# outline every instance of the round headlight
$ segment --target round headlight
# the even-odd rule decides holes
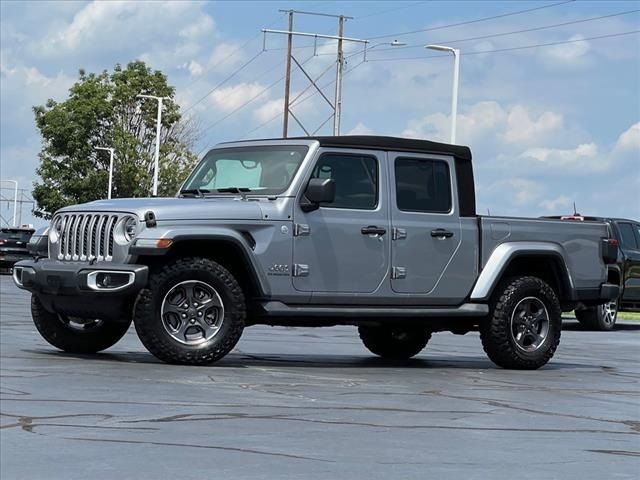
[[[124,237],[127,243],[130,243],[135,237],[137,230],[137,219],[133,217],[127,217],[123,224],[123,231]]]
[[[49,239],[52,243],[56,243],[59,238],[63,228],[63,216],[58,216],[53,219],[49,231]]]

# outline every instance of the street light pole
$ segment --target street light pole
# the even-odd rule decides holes
[[[169,97],[162,97],[150,95],[140,94],[136,97],[143,98],[149,98],[154,99],[158,101],[156,135],[155,154],[154,165],[153,188],[152,196],[157,196],[159,165],[160,134],[161,132],[161,119],[163,103],[164,98],[165,99]]]
[[[95,147],[96,150],[100,150],[109,151],[110,153],[109,175],[108,180],[108,193],[107,198],[111,200],[112,194],[112,182],[113,172],[114,152],[114,148],[104,147]]]
[[[460,64],[459,59],[461,50],[450,47],[438,45],[426,45],[424,48],[452,53],[454,57],[454,66],[452,86],[451,124],[451,138],[450,142],[454,144],[456,140],[456,131],[457,109],[458,100],[459,78],[459,72]]]

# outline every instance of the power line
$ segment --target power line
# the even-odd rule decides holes
[[[356,17],[357,20],[362,20],[371,17],[381,15],[387,13],[395,12],[401,10],[427,3],[432,0],[426,0],[424,1],[419,1],[409,4],[392,8],[386,9],[376,12],[361,16]]]
[[[224,79],[217,84],[203,96],[198,100],[182,111],[183,114],[187,112],[193,108],[216,91],[223,85],[238,74],[245,68],[254,61],[261,55],[265,52],[262,50],[242,65],[236,70]]]
[[[626,11],[610,14],[565,22],[561,23],[530,28],[512,31],[465,38],[453,40],[434,41],[430,43],[449,45],[447,44],[459,43],[468,41],[479,40],[498,37],[531,32],[589,22],[609,18],[640,12],[640,9]],[[417,45],[413,45],[376,49],[376,53],[384,51],[424,48],[424,43]],[[363,53],[364,49],[353,53]]]
[[[584,18],[577,20],[572,20],[568,22],[556,23],[552,25],[546,25],[538,27],[527,28],[520,30],[515,30],[508,32],[494,33],[486,35],[482,35],[474,37],[460,38],[456,40],[441,40],[430,42],[435,44],[448,45],[454,43],[468,42],[474,40],[483,40],[488,38],[503,37],[509,35],[515,35],[521,33],[535,32],[542,30],[547,30],[551,28],[565,27],[569,25],[575,25],[579,23],[583,23],[631,14],[640,12],[640,8],[635,10],[628,10],[623,12],[613,13],[596,17]],[[417,45],[407,45],[399,47],[392,47],[376,49],[376,53],[381,52],[385,52],[393,50],[404,50],[418,48],[424,48],[424,43]],[[352,53],[351,55],[356,55],[364,52],[364,49]],[[323,52],[317,55],[325,55]]]
[[[574,2],[576,0],[563,0],[563,1],[528,9],[522,10],[486,17],[476,19],[452,24],[445,25],[410,31],[394,33],[372,37],[368,40],[374,40],[392,37],[395,37],[438,30],[460,26],[486,21],[518,15],[561,5]]]
[[[270,84],[255,95],[221,118],[217,120],[210,124],[201,131],[203,133],[207,131],[216,126],[236,113],[254,101],[268,91],[284,80],[284,75],[272,83]],[[281,66],[283,62],[279,62],[281,63],[275,65],[270,69],[262,74],[261,76],[265,75],[270,72]],[[313,55],[302,62],[302,65],[304,65],[309,61],[315,57]],[[206,147],[199,151],[198,156],[209,147]]]
[[[242,137],[245,138],[252,133],[262,128],[268,124],[274,121],[284,114],[280,112],[256,127],[246,132]],[[314,91],[305,97],[298,101],[294,100],[291,104],[291,107],[298,105],[305,102],[317,94],[318,94],[318,90],[314,90]],[[364,63],[364,61],[361,61],[355,65],[345,72],[344,75],[345,76]],[[335,83],[335,79],[320,87],[323,89],[328,87]],[[300,97],[300,95],[297,96],[296,99]]]
[[[535,48],[568,44],[586,41],[617,37],[639,33],[640,33],[640,30],[635,30],[633,31],[623,32],[617,33],[571,40],[529,45],[516,47],[511,47],[498,49],[478,51],[468,52],[462,52],[459,54],[465,56],[512,51]],[[367,60],[369,61],[387,61],[408,60],[432,58],[439,58],[450,57],[446,54],[440,55],[417,56],[409,57],[403,57],[372,59]]]
[[[213,65],[206,68],[202,73],[210,71],[218,67],[235,56],[238,53],[248,46],[252,42],[259,38],[261,35],[261,31],[254,36],[228,54],[228,55]],[[184,88],[185,90],[189,88],[203,79],[203,75],[200,76],[188,84]],[[274,21],[269,24],[269,28],[279,22],[285,15],[281,14],[280,13]]]

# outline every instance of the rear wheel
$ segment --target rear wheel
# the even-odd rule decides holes
[[[219,264],[206,258],[183,258],[161,268],[150,276],[149,286],[141,291],[135,308],[134,323],[140,339],[149,352],[164,362],[183,364],[206,364],[219,360],[232,350],[242,334],[246,312],[245,298],[242,289],[231,273]]]
[[[394,359],[408,359],[416,355],[422,351],[427,344],[431,336],[431,332],[423,328],[411,327],[372,327],[362,326],[358,328],[360,337],[365,347],[375,354],[383,358]]]
[[[43,338],[52,345],[66,352],[81,354],[95,353],[106,349],[117,343],[125,334],[131,324],[131,320],[123,322],[114,322],[97,319],[88,319],[68,316],[50,312],[44,307],[36,295],[32,295],[31,304],[32,318],[37,329]]]
[[[587,328],[592,330],[603,331],[612,330],[615,326],[617,319],[618,309],[618,305],[617,301],[613,301],[602,305],[580,309],[575,311],[575,315],[578,321]]]
[[[480,335],[484,349],[491,360],[499,366],[511,369],[536,369],[546,364],[553,356],[559,344],[562,324],[560,304],[554,291],[547,283],[536,277],[524,276],[508,279],[499,286],[491,303],[490,317],[480,324]]]

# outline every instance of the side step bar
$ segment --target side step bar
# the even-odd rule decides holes
[[[261,314],[270,317],[321,317],[325,318],[336,317],[360,317],[369,318],[392,317],[412,318],[431,317],[477,317],[486,316],[489,312],[488,304],[480,304],[466,303],[456,307],[393,307],[387,306],[379,307],[341,306],[297,305],[288,305],[278,301],[267,301],[259,304],[258,308]]]

